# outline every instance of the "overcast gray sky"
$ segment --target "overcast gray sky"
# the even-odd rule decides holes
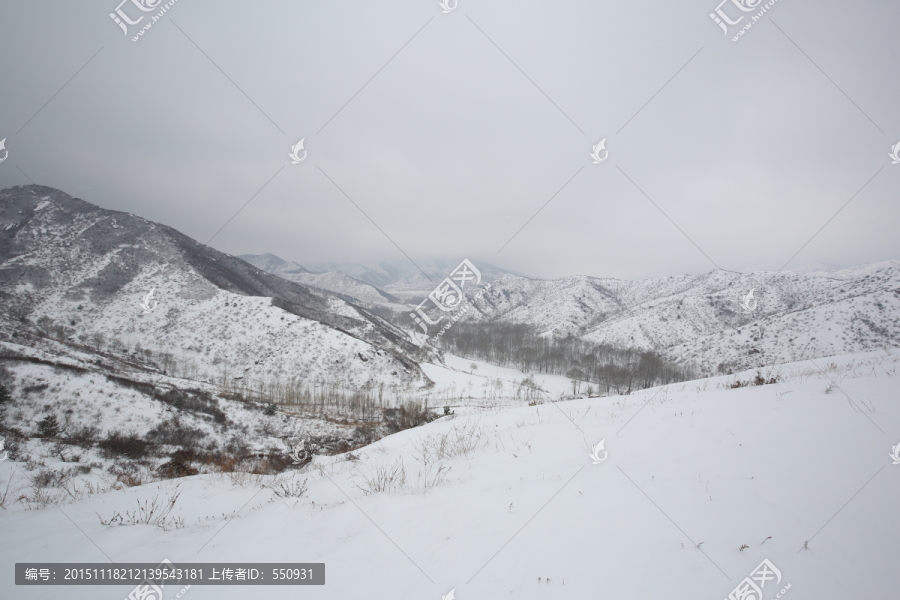
[[[404,259],[386,235],[414,260],[475,258],[544,278],[583,274],[631,279],[707,271],[715,265],[732,271],[777,270],[811,240],[787,268],[838,267],[900,257],[900,167],[887,156],[900,139],[900,46],[897,34],[900,3],[887,0],[855,2],[779,0],[735,43],[730,37],[760,9],[743,13],[729,0],[721,9],[733,19],[747,15],[726,37],[710,17],[718,0],[556,2],[459,0],[456,9],[444,15],[436,0],[315,2],[178,0],[136,43],[129,40],[150,16],[124,33],[109,16],[119,0],[79,2],[0,0],[0,135],[10,155],[0,166],[0,188],[36,181],[100,205],[165,223],[204,243],[253,198],[210,244],[231,254],[271,252],[299,263]],[[598,165],[589,156],[592,146],[605,137],[609,158]],[[308,156],[294,166],[287,153],[303,137]],[[121,8],[132,20],[143,14],[128,0]]]

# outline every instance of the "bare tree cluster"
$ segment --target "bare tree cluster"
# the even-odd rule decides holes
[[[481,360],[531,373],[546,373],[564,375],[575,381],[595,384],[599,392],[618,393],[692,379],[696,376],[691,369],[678,366],[664,360],[655,353],[589,342],[572,336],[560,337],[541,335],[528,325],[504,323],[474,323],[458,322],[439,339],[441,349],[462,357]]]
[[[237,378],[224,375],[217,383],[225,395],[245,400],[254,400],[296,409],[302,414],[316,415],[349,416],[362,420],[381,420],[385,410],[410,402],[410,396],[396,386],[383,383],[368,382],[357,389],[350,388],[343,382],[318,378],[309,380],[272,378],[251,380],[243,377]]]

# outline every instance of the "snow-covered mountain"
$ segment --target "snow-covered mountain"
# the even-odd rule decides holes
[[[474,303],[476,309],[462,319],[530,324],[545,334],[577,336],[595,342],[655,351],[671,362],[693,364],[704,374],[727,372],[810,357],[869,351],[900,343],[900,261],[893,260],[838,271],[769,273],[759,272],[745,274],[723,271],[635,281],[579,276],[550,280],[531,279],[478,262],[483,285],[491,283],[490,289]],[[351,277],[339,271],[316,275],[297,265],[266,254],[253,259],[255,265],[293,280],[402,312],[402,306],[393,293],[409,302],[417,302],[457,265],[429,263],[435,274],[431,282],[410,263],[400,275],[400,267],[342,265],[358,275]],[[385,291],[362,281],[362,276],[387,281]],[[469,297],[476,295],[480,287],[467,289]]]
[[[330,263],[306,265],[310,269],[322,272],[340,271],[350,277],[370,284],[408,303],[416,304],[433,290],[437,284],[450,274],[462,261],[462,257],[452,259],[418,260],[413,264],[409,261],[384,262],[367,264],[351,263]],[[495,266],[475,258],[470,258],[482,275],[482,283],[489,283],[505,276],[522,276],[522,274]]]
[[[466,318],[530,324],[542,332],[583,337],[588,340],[658,351],[664,358],[677,362],[694,362],[706,373],[735,370],[810,357],[867,351],[900,344],[900,261],[886,261],[856,268],[830,272],[796,273],[737,273],[722,271],[637,281],[577,276],[548,281],[506,276],[494,282]]]
[[[339,270],[330,271],[323,273],[314,273],[295,263],[286,261],[270,253],[259,255],[240,255],[239,258],[260,269],[288,280],[293,281],[331,292],[351,301],[368,305],[384,305],[400,310],[404,309],[401,300],[366,282],[349,276]]]
[[[287,278],[285,275],[302,274],[308,274],[313,272],[294,262],[288,262],[273,254],[269,253],[265,253],[260,255],[247,254],[237,256],[241,259],[264,271]]]
[[[413,391],[432,385],[410,355],[420,353],[395,326],[337,295],[274,276],[237,258],[200,244],[171,228],[127,213],[105,210],[51,188],[33,185],[0,190],[0,333],[6,339],[37,332],[71,343],[107,349],[111,346],[165,350],[193,366],[201,379],[241,376],[255,381],[297,379],[337,382],[350,388],[375,383]]]

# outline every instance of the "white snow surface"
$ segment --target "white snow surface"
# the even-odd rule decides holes
[[[326,563],[326,585],[311,587],[193,586],[181,596],[189,600],[267,598],[441,598],[454,588],[456,599],[724,598],[766,558],[783,574],[779,586],[769,581],[763,594],[769,600],[790,583],[784,599],[895,598],[900,581],[894,550],[900,531],[895,502],[900,493],[900,465],[892,465],[891,448],[900,442],[898,353],[870,352],[792,363],[764,370],[767,377],[780,373],[781,383],[731,389],[729,383],[750,378],[752,373],[681,383],[624,396],[575,400],[534,406],[504,406],[452,416],[383,439],[356,452],[360,460],[318,456],[306,471],[278,476],[200,475],[95,495],[65,505],[28,511],[12,501],[0,513],[2,598],[124,599],[133,587],[15,587],[12,576],[14,562],[174,562],[201,561]],[[138,501],[165,500],[180,492],[172,514],[183,519],[186,526],[166,530],[148,525],[103,526],[98,518],[135,509]],[[308,490],[302,498],[279,498],[272,491],[277,478],[307,481]],[[385,468],[402,468],[407,482],[384,491],[372,491],[372,481]],[[11,478],[24,483],[25,465],[8,460],[0,464],[0,492]],[[588,452],[603,439],[608,459],[593,465]],[[182,587],[169,585],[164,600],[173,599]]]
[[[572,384],[570,379],[562,375],[524,372],[514,368],[497,366],[483,361],[469,359],[446,353],[443,356],[443,364],[419,363],[422,370],[435,385],[428,393],[428,398],[454,400],[448,404],[452,407],[463,406],[492,406],[498,404],[522,404],[512,400],[515,391],[526,378],[538,385],[543,392],[542,397],[548,399],[567,394],[572,395]]]

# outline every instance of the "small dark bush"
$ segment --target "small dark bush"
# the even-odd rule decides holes
[[[185,448],[191,448],[206,436],[206,433],[201,430],[182,424],[179,418],[175,418],[162,422],[148,432],[147,438],[156,444],[165,445],[181,446]]]
[[[132,463],[125,463],[117,462],[108,469],[109,472],[115,475],[117,481],[129,487],[135,487],[143,484],[143,475],[137,466]]]
[[[355,447],[362,447],[371,444],[379,438],[378,433],[375,427],[367,426],[365,427],[359,427],[354,430],[352,434],[352,440]]]
[[[269,416],[274,416],[276,413],[276,405],[271,403],[269,403],[264,410],[264,415]]]
[[[235,469],[255,474],[276,474],[291,468],[293,464],[293,460],[289,454],[284,452],[280,452],[270,451],[267,455],[262,455],[256,459],[246,459],[240,467]]]
[[[154,444],[141,438],[136,433],[130,433],[126,434],[117,432],[113,432],[108,434],[106,438],[101,440],[98,444],[104,456],[108,458],[115,457],[124,457],[134,459],[147,457]]]
[[[307,490],[306,479],[302,481],[296,480],[291,480],[286,482],[282,482],[277,486],[272,488],[275,495],[281,498],[299,498],[304,496]]]
[[[0,451],[0,456],[5,452],[8,458],[18,461],[21,456],[20,452],[21,448],[21,443],[20,445],[21,438],[11,437],[2,438],[3,447]],[[6,431],[4,433],[8,434],[10,432]]]
[[[60,432],[59,424],[55,416],[51,415],[48,415],[38,423],[38,431],[40,436],[44,438],[54,438],[58,436]]]
[[[32,477],[32,484],[36,487],[40,488],[49,487],[57,487],[69,479],[71,475],[50,469],[42,468],[39,472]]]
[[[384,409],[383,414],[385,425],[390,431],[395,432],[422,425],[434,419],[434,417],[431,413],[424,405],[414,402],[410,402],[395,408]]]
[[[225,451],[229,454],[241,459],[250,455],[250,448],[245,439],[237,436],[232,436],[225,445]]]
[[[187,454],[182,452],[176,452],[171,455],[171,460],[163,464],[156,469],[158,473],[162,478],[171,479],[199,474],[199,470],[191,466]]]
[[[82,426],[77,426],[68,431],[63,441],[68,444],[78,446],[82,448],[90,448],[97,440],[101,430],[97,427],[86,425]]]
[[[753,379],[744,381],[740,380],[736,380],[729,385],[730,389],[734,389],[751,386],[757,386],[769,384],[774,384],[780,382],[781,380],[780,376],[773,376],[767,379],[763,376],[758,369]]]
[[[208,414],[213,417],[215,423],[223,424],[227,422],[227,418],[224,412],[219,408],[218,403],[208,392],[202,391],[186,391],[173,389],[165,392],[156,394],[156,398],[170,404],[177,409]]]
[[[9,404],[13,402],[12,396],[8,388],[4,385],[0,383],[0,412]]]

